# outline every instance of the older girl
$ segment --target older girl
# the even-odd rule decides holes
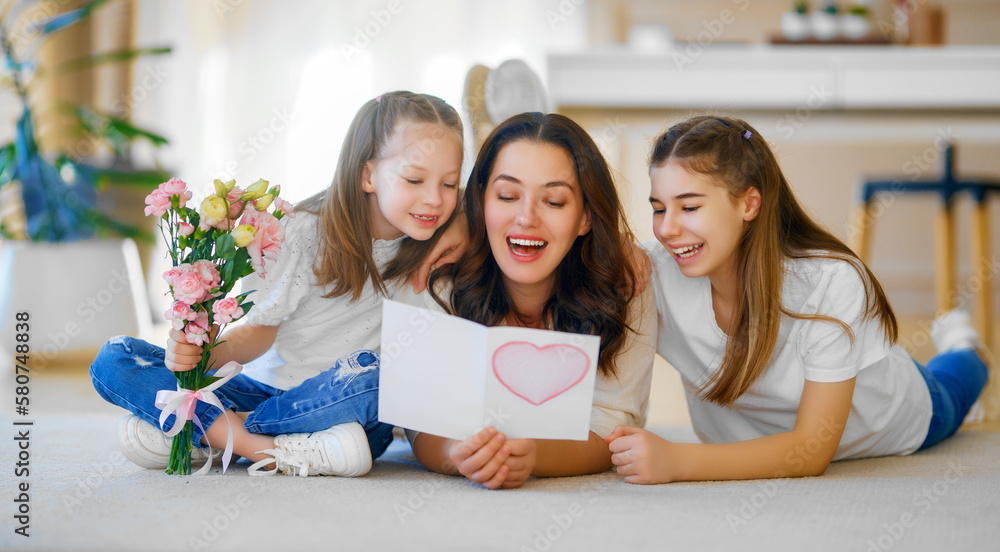
[[[673,444],[645,430],[621,426],[608,439],[616,467],[629,483],[654,483],[687,480],[745,479],[823,474],[831,460],[911,453],[953,435],[986,383],[987,367],[976,351],[980,341],[964,313],[955,312],[939,320],[932,334],[940,353],[923,368],[895,343],[898,325],[885,294],[872,273],[845,244],[815,223],[800,206],[764,138],[744,121],[721,117],[696,117],[675,125],[656,140],[650,164],[654,232],[660,244],[650,243],[659,316],[659,352],[681,373],[695,431],[706,444]]]

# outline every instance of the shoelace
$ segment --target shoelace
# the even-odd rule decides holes
[[[299,470],[297,475],[304,477],[308,476],[310,466],[321,466],[326,464],[323,444],[313,439],[294,440],[286,446],[292,450],[285,450],[276,448],[260,451],[258,453],[271,455],[271,459],[266,458],[251,465],[248,469],[248,473],[253,476],[275,475],[279,469],[283,471],[289,468],[294,475],[295,469]],[[263,471],[262,467],[273,462],[276,468],[268,471]]]

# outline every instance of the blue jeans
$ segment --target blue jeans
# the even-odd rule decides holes
[[[988,367],[973,349],[957,349],[938,354],[929,361],[926,367],[917,362],[917,365],[928,386],[932,400],[933,412],[927,435],[919,450],[932,446],[957,432],[968,412],[984,388],[987,380]]]
[[[322,431],[340,423],[358,422],[365,428],[373,460],[381,455],[392,441],[392,426],[378,421],[379,358],[370,350],[360,350],[337,361],[334,367],[287,391],[276,389],[241,374],[237,375],[214,392],[225,409],[250,413],[244,425],[250,433],[269,435]],[[174,390],[177,384],[174,374],[164,364],[164,349],[135,338],[122,336],[110,339],[101,349],[89,371],[96,390],[106,401],[124,408],[158,427],[161,410],[154,405],[156,392],[163,389]],[[194,411],[206,429],[222,414],[218,409],[199,400]],[[204,447],[200,442],[203,432],[194,426],[193,446]],[[175,415],[167,417],[164,428],[173,427]],[[224,444],[215,443],[218,449]]]

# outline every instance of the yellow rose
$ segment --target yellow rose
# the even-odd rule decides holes
[[[253,241],[255,236],[255,230],[253,226],[245,224],[236,226],[231,232],[231,235],[237,247],[244,247]]]
[[[228,218],[229,212],[229,206],[226,199],[213,195],[205,198],[201,205],[201,215],[203,222],[211,226]]]
[[[240,199],[245,201],[258,199],[266,193],[268,184],[268,181],[261,179],[251,185],[241,197]]]
[[[216,196],[223,198],[227,198],[228,191],[224,183],[220,179],[215,179],[214,184]]]
[[[232,179],[224,183],[225,189],[226,187],[227,192],[231,192],[235,186],[235,179]]]
[[[256,201],[255,207],[257,211],[265,211],[274,199],[274,196],[270,194],[266,194]]]

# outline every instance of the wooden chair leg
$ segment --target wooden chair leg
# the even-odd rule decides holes
[[[935,217],[935,233],[934,237],[935,257],[935,287],[936,307],[938,315],[942,314],[955,308],[952,298],[952,292],[955,288],[955,275],[954,234],[953,205],[951,201],[944,201],[940,205]]]
[[[991,289],[991,282],[994,276],[992,272],[993,266],[991,256],[988,201],[981,201],[974,204],[972,212],[972,241],[971,246],[972,278],[976,280],[980,288],[975,299],[975,327],[987,345],[991,344],[993,338],[992,327],[993,299]]]
[[[874,222],[871,214],[872,210],[869,202],[855,206],[852,214],[851,229],[849,239],[853,250],[862,262],[868,264],[870,260],[871,251],[870,247],[871,243],[871,230]]]

